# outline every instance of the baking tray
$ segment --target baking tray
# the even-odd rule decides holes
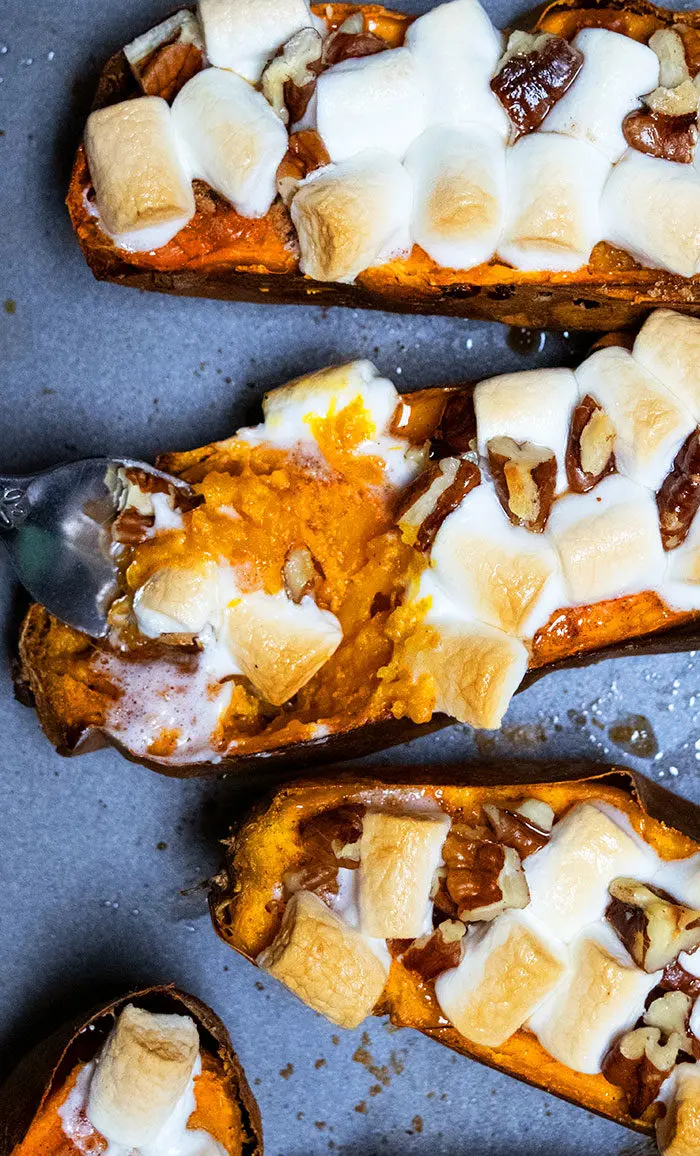
[[[642,1156],[654,1147],[642,1138],[439,1048],[430,1041],[375,1020],[353,1033],[338,1032],[216,940],[200,884],[219,864],[218,844],[231,815],[251,804],[255,792],[243,784],[170,780],[129,763],[110,749],[67,762],[55,754],[39,732],[35,714],[12,700],[9,664],[23,601],[0,557],[0,1077],[22,1050],[78,1011],[129,988],[169,979],[205,999],[225,1020],[262,1111],[269,1156],[398,1156],[403,1153],[436,1156],[527,1156],[537,1149],[560,1156]],[[169,0],[73,0],[69,3],[4,1],[0,15],[0,214],[3,250],[0,265],[0,471],[19,472],[102,451],[152,458],[160,450],[206,444],[256,416],[263,390],[311,368],[357,356],[369,356],[403,389],[549,364],[573,364],[584,355],[591,337],[511,333],[499,326],[451,319],[173,299],[94,282],[72,237],[63,202],[70,166],[100,68],[107,56],[170,9]],[[514,698],[501,734],[475,734],[458,725],[372,758],[373,766],[478,758],[586,758],[627,764],[700,803],[700,663],[692,653],[605,662],[585,670],[554,673]],[[528,5],[489,0],[489,11],[498,25],[515,19]],[[416,0],[394,5],[419,12],[431,6]]]

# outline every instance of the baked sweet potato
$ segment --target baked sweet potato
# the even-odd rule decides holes
[[[118,998],[63,1027],[29,1053],[0,1089],[0,1156],[58,1156],[68,1152],[100,1151],[103,1141],[84,1115],[74,1142],[70,1137],[69,1112],[64,1120],[59,1114],[72,1095],[80,1112],[76,1090],[81,1075],[105,1043],[120,1014],[129,1006],[154,1013],[189,1017],[195,1023],[199,1036],[201,1073],[195,1077],[193,1114],[189,1118],[190,1127],[209,1132],[230,1156],[258,1156],[263,1152],[261,1116],[224,1025],[209,1007],[196,998],[169,985],[149,987]]]
[[[291,784],[260,806],[227,843],[225,867],[210,888],[210,909],[216,932],[232,948],[285,982],[302,999],[343,1027],[356,1026],[367,1014],[388,1015],[394,1025],[413,1028],[463,1054],[641,1132],[650,1133],[665,1111],[654,1092],[641,1109],[633,1103],[640,1079],[638,1069],[621,1080],[606,1064],[626,1032],[647,1016],[650,1003],[674,987],[673,968],[651,976],[634,965],[604,917],[611,876],[659,871],[657,893],[698,906],[699,809],[632,771],[550,763],[427,768],[420,781],[401,772]],[[640,986],[598,1037],[596,1024],[616,992],[615,964],[613,957]],[[493,886],[505,851],[528,882],[524,897]],[[605,981],[574,961],[594,934],[609,967]],[[492,986],[461,1006],[445,985],[459,973],[460,957],[467,982]],[[563,978],[548,975],[559,936],[571,946]],[[401,922],[424,906],[429,887],[431,917],[421,936]],[[506,926],[528,937],[510,961],[500,957]],[[439,851],[426,859],[427,842],[444,822],[452,823]],[[673,1054],[680,1061],[700,1042],[695,1038]],[[540,1010],[530,1019],[534,1005],[548,1008],[549,1029]],[[672,1002],[693,1003],[676,988]],[[542,990],[532,991],[533,974],[541,978]],[[478,905],[488,898],[501,900],[489,909]],[[700,939],[696,910],[692,944]],[[611,855],[603,864],[600,838]],[[585,991],[577,985],[594,974]],[[688,974],[690,992],[699,981]],[[668,951],[677,954],[680,939]]]

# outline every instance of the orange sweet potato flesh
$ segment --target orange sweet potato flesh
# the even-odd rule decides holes
[[[686,803],[678,820],[694,837],[668,824],[678,801],[646,780],[622,769],[579,779],[583,768],[549,764],[443,767],[414,783],[398,770],[391,778],[359,779],[344,775],[340,781],[301,782],[280,790],[267,808],[259,810],[228,842],[225,869],[213,882],[209,903],[214,926],[221,939],[252,961],[274,938],[282,920],[280,898],[284,873],[301,863],[303,844],[299,828],[315,814],[344,805],[410,805],[422,799],[467,824],[478,824],[484,802],[506,807],[525,797],[547,801],[558,818],[577,802],[603,800],[624,812],[640,836],[663,858],[684,858],[700,850],[700,812]],[[532,1034],[522,1028],[498,1049],[473,1044],[444,1022],[435,997],[434,986],[393,957],[386,990],[374,1014],[388,1014],[393,1024],[417,1029],[454,1050],[639,1131],[651,1133],[658,1107],[651,1106],[640,1120],[629,1117],[621,1090],[599,1075],[578,1074],[550,1056]]]
[[[242,219],[230,205],[198,181],[196,216],[170,243],[154,253],[129,254],[115,249],[89,212],[90,177],[82,144],[77,152],[67,198],[72,225],[95,277],[160,292],[238,300],[339,305],[406,312],[433,313],[501,321],[516,326],[605,330],[628,326],[642,319],[651,309],[665,306],[683,312],[700,313],[700,280],[642,267],[625,252],[602,242],[595,247],[588,265],[574,273],[520,272],[495,259],[468,271],[441,268],[417,245],[409,256],[363,272],[353,285],[316,282],[300,273],[294,233],[289,214],[278,199],[262,220]],[[673,12],[642,0],[613,0],[604,6],[558,0],[524,23],[569,37],[585,26],[603,26],[645,41],[656,29],[679,24],[692,74],[700,64],[700,11]],[[401,45],[411,17],[374,5],[318,4],[313,9],[337,27],[349,14],[360,11],[391,46]],[[96,106],[114,103],[138,92],[122,52],[107,62],[97,92]]]

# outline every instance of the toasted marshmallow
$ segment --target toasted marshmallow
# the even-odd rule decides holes
[[[439,976],[434,987],[441,1011],[468,1041],[491,1047],[499,1047],[523,1025],[549,995],[564,972],[564,956],[554,945],[544,939],[518,914],[506,912],[492,922],[470,931],[465,940],[464,955],[458,967]]]
[[[548,845],[525,859],[524,868],[530,894],[529,913],[554,935],[568,943],[588,924],[602,918],[609,898],[607,889],[610,882],[618,876],[642,877],[653,870],[654,858],[632,839],[613,819],[591,804],[585,803],[575,806],[555,824]]]
[[[430,124],[447,124],[462,128],[476,124],[495,129],[504,140],[510,130],[507,115],[490,88],[490,82],[502,50],[502,36],[495,28],[478,0],[453,0],[434,8],[414,21],[407,30],[405,44],[412,52],[421,71],[428,100],[428,120]]]
[[[660,536],[655,496],[626,478],[614,475],[604,479],[590,493],[566,495],[556,502],[548,523],[548,535],[558,551],[571,601],[577,605],[585,605],[639,591],[658,589],[663,579],[666,562]]]
[[[572,946],[571,961],[564,978],[552,996],[533,1016],[528,1025],[551,1055],[569,1068],[581,1073],[594,1074],[601,1071],[604,1057],[617,1036],[632,1027],[643,1011],[646,997],[660,979],[661,973],[649,974],[636,967],[611,930],[603,927],[592,934],[583,936]]]
[[[656,1120],[656,1138],[662,1156],[696,1156],[700,1148],[700,1064],[683,1063],[675,1067],[668,1082],[664,1087],[664,1097],[667,1109],[665,1115]]]
[[[651,313],[640,330],[634,343],[633,356],[647,371],[655,375],[689,410],[696,421],[700,421],[700,319],[668,310],[656,310]]]
[[[348,925],[311,892],[301,890],[291,898],[286,908],[281,929],[271,946],[258,956],[257,963],[286,985],[309,1006],[343,1028],[355,1028],[370,1014],[383,992],[389,968],[378,956],[361,933]]]
[[[569,369],[555,368],[510,373],[487,379],[478,383],[474,391],[474,402],[477,425],[478,447],[481,456],[486,458],[488,442],[495,437],[509,437],[518,443],[530,442],[534,445],[549,448],[556,456],[558,468],[557,487],[559,493],[568,487],[565,463],[571,417],[578,400],[578,391],[574,374]]]
[[[696,424],[691,414],[661,382],[646,371],[626,349],[611,345],[594,353],[577,369],[576,376],[582,397],[591,394],[606,410],[615,430],[615,458],[617,469],[638,484],[657,491],[673,464],[676,454]]]
[[[695,516],[686,540],[676,549],[669,552],[667,556],[667,570],[662,590],[663,598],[672,609],[687,611],[700,610],[700,511]],[[698,899],[700,903],[700,881],[698,887]]]
[[[368,149],[381,149],[401,159],[426,124],[426,102],[420,74],[413,56],[407,48],[402,47],[368,56],[345,60],[322,73],[318,78],[316,92],[317,129],[333,162],[340,162]]]
[[[610,162],[615,163],[626,149],[626,143],[621,128],[624,117],[638,105],[640,96],[657,88],[659,80],[659,60],[654,51],[631,37],[600,28],[585,28],[576,35],[572,45],[584,55],[584,64],[574,82],[544,120],[541,131],[565,134],[588,142],[601,151]]]
[[[600,152],[584,141],[552,133],[533,133],[521,137],[506,153],[507,205],[505,227],[498,248],[499,256],[520,270],[576,271],[588,262],[592,248],[603,236],[600,214],[601,195],[610,171],[610,164]]]
[[[342,640],[342,628],[337,618],[329,611],[320,609],[309,595],[296,604],[281,591],[273,595],[255,591],[228,605],[225,630],[229,648],[242,672],[266,700],[275,705],[280,705],[288,700],[314,676],[335,651]]]
[[[168,567],[155,572],[136,592],[133,603],[135,617],[141,633],[152,638],[165,634],[199,634],[207,625],[218,626],[227,602],[238,595],[231,569],[208,562],[197,568],[181,567]]]
[[[169,43],[176,38],[178,43],[189,44],[203,51],[204,47],[201,27],[195,15],[188,9],[181,9],[125,46],[123,52],[138,80],[138,66],[143,62],[158,48]]]
[[[370,812],[365,815],[360,846],[359,895],[361,929],[366,935],[377,938],[415,938],[432,929],[432,902],[430,896],[435,874],[442,860],[442,848],[451,823],[449,816],[396,815],[384,812]]]
[[[239,76],[221,69],[211,68],[199,73],[187,82],[175,99],[172,108],[173,122],[188,157],[193,175],[204,180],[225,198],[245,217],[261,217],[267,212],[276,195],[276,171],[287,149],[288,138],[284,126],[264,97]]]
[[[511,524],[490,485],[483,484],[472,490],[442,524],[433,543],[431,561],[435,576],[466,615],[511,634],[530,638],[566,600],[557,555],[546,538]]]
[[[145,96],[93,111],[88,118],[85,131],[85,148],[101,222],[119,248],[152,249],[167,243],[195,214],[195,205],[190,176],[179,146],[169,106],[159,97]]]
[[[128,1150],[146,1145],[155,1139],[168,1120],[187,1087],[199,1056],[199,1036],[194,1022],[187,1016],[151,1013],[128,1004],[118,1018],[98,1058],[89,1093],[87,1115],[90,1122],[107,1140]]]
[[[199,0],[199,14],[204,30],[207,53],[210,63],[220,68],[233,71],[252,83],[259,81],[266,63],[291,36],[302,28],[312,25],[312,17],[306,0]]]
[[[629,149],[613,170],[604,192],[601,209],[604,239],[623,248],[644,265],[691,277],[700,269],[700,175],[693,165],[680,164],[657,158]]]
[[[467,270],[491,258],[500,235],[505,197],[505,151],[502,139],[493,129],[472,125],[464,129],[440,125],[426,130],[411,147],[404,164],[414,183],[413,236],[415,241],[441,266]]]
[[[380,376],[378,370],[369,360],[363,359],[340,366],[323,369],[296,379],[266,394],[263,403],[265,439],[281,447],[289,448],[297,442],[312,436],[310,426],[312,418],[326,418],[332,413],[337,413],[360,400],[370,426],[370,436],[376,438],[387,431],[400,400],[400,395],[391,381]]]
[[[402,165],[393,157],[377,150],[369,150],[341,164],[327,166],[312,173],[302,182],[291,204],[291,217],[296,229],[301,253],[300,267],[302,272],[316,280],[352,283],[363,270],[411,251],[410,220],[412,205],[412,189],[410,179]]]

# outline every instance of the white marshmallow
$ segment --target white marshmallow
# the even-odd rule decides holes
[[[603,194],[601,209],[604,239],[624,249],[644,265],[691,277],[700,269],[700,176],[694,166],[670,162],[629,149],[614,168]]]
[[[608,886],[618,876],[645,878],[653,872],[655,864],[653,855],[642,848],[610,817],[588,802],[575,806],[555,824],[548,845],[525,859],[524,869],[530,893],[529,915],[556,937],[568,943],[589,924],[602,918],[609,899]]]
[[[586,264],[594,246],[603,236],[600,215],[601,194],[610,171],[610,164],[598,150],[584,141],[552,133],[533,133],[521,137],[506,153],[507,199],[506,223],[498,249],[499,256],[520,270],[574,271]]]
[[[291,204],[291,217],[296,229],[301,253],[300,267],[302,272],[316,280],[352,283],[360,273],[371,266],[385,263],[393,257],[406,254],[411,250],[410,221],[412,206],[412,188],[410,178],[396,158],[378,150],[368,150],[338,165],[329,165],[312,173],[300,186]]]
[[[410,145],[423,130],[426,123],[426,102],[421,78],[414,58],[408,48],[402,47],[370,56],[346,60],[325,71],[318,79],[316,91],[317,128],[333,162],[345,160],[368,149],[381,149],[401,159]]]
[[[462,128],[476,124],[495,129],[504,140],[509,132],[508,116],[490,88],[490,82],[502,50],[502,36],[493,26],[487,14],[477,0],[452,0],[431,10],[414,21],[407,30],[405,44],[413,53],[423,76],[428,99],[428,120],[430,124],[447,124]]]
[[[153,638],[172,633],[199,634],[208,626],[219,629],[226,606],[238,593],[231,568],[209,562],[196,569],[184,567],[169,567],[156,571],[136,592],[133,603],[134,612],[139,629],[145,636]]]
[[[700,511],[695,516],[685,541],[679,547],[667,553],[667,572],[661,592],[667,604],[674,609],[685,611],[700,610]],[[700,904],[700,883],[698,893],[698,904]]]
[[[304,27],[312,26],[312,17],[306,0],[199,0],[199,14],[204,30],[207,54],[210,63],[220,68],[231,70],[252,83],[257,83],[267,62],[292,35]]]
[[[531,637],[566,600],[557,556],[546,537],[512,525],[503,510],[492,486],[484,484],[472,490],[463,500],[458,508],[445,519],[436,536],[431,553],[432,572],[455,602],[467,616],[516,636]]]
[[[267,393],[263,399],[264,429],[265,439],[282,448],[289,448],[299,441],[312,438],[310,418],[327,418],[331,412],[338,413],[349,405],[360,401],[373,426],[372,435],[377,437],[387,431],[400,400],[400,395],[390,380],[381,376],[370,360],[363,359],[305,375]]]
[[[360,844],[359,895],[360,926],[363,933],[374,938],[415,938],[432,929],[433,904],[430,896],[436,872],[442,861],[442,850],[451,822],[448,816],[404,814],[371,811],[365,816]]]
[[[700,319],[668,310],[656,310],[650,314],[637,335],[633,349],[633,356],[646,370],[653,374],[680,399],[692,414],[696,421],[700,421]]]
[[[618,470],[638,484],[657,491],[673,464],[676,454],[695,426],[695,421],[689,412],[661,382],[646,371],[625,348],[612,346],[597,351],[578,367],[576,375],[582,397],[589,393],[603,406],[612,422],[616,435],[614,450]]]
[[[700,910],[700,852],[679,860],[660,860],[653,881],[655,885],[665,890],[678,902]],[[692,954],[682,953],[681,964],[694,975],[700,976],[700,949]],[[695,961],[689,968],[682,959]]]
[[[675,1066],[670,1076],[663,1084],[660,1097],[666,1105],[665,1114],[656,1119],[656,1139],[662,1156],[693,1156],[700,1147],[700,1063],[683,1063]]]
[[[559,493],[567,488],[565,461],[571,416],[578,401],[578,389],[574,375],[570,369],[557,368],[517,372],[490,378],[478,383],[474,392],[474,402],[477,425],[478,448],[481,456],[486,458],[488,442],[493,438],[506,436],[519,443],[528,441],[537,446],[549,448],[556,456],[558,468],[557,489]]]
[[[221,69],[211,68],[198,73],[181,89],[172,106],[173,123],[189,160],[193,175],[204,180],[231,203],[241,215],[248,217],[264,216],[276,195],[276,171],[287,149],[288,138],[284,126],[264,97],[239,76]]]
[[[661,542],[655,498],[649,491],[618,474],[603,479],[590,493],[565,495],[555,503],[548,524],[547,533],[559,553],[570,598],[574,605],[589,605],[595,602],[641,591],[659,589],[663,579],[666,561]]]
[[[411,147],[404,162],[414,184],[413,238],[440,266],[466,270],[490,259],[494,253],[501,231],[505,199],[505,151],[502,139],[493,129],[472,125],[464,129],[442,126],[427,129]]]
[[[584,63],[576,79],[564,95],[554,106],[541,126],[541,131],[561,133],[586,141],[602,151],[609,161],[615,163],[627,147],[621,128],[624,117],[638,105],[640,96],[656,88],[659,81],[659,60],[653,50],[630,37],[601,28],[585,28],[576,35],[572,44],[584,55]]]

